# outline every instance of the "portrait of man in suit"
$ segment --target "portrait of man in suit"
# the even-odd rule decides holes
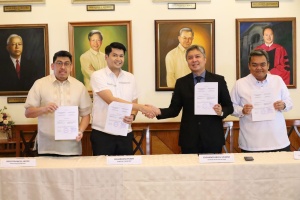
[[[26,95],[35,81],[36,80],[49,74],[48,42],[48,24],[11,24],[9,25],[0,25],[0,96],[15,95]]]
[[[6,48],[8,55],[2,57],[1,61],[0,74],[0,91],[27,91],[30,89],[34,82],[38,77],[36,67],[33,61],[29,60],[25,57],[22,57],[23,47],[23,41],[21,36],[16,34],[11,34],[7,40],[7,44]]]

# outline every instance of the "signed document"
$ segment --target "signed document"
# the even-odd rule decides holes
[[[273,120],[275,117],[276,112],[274,106],[273,107],[274,98],[272,92],[265,89],[259,89],[261,90],[257,90],[253,91],[252,96],[252,102],[253,106],[252,113],[252,120],[255,121]]]
[[[218,103],[218,83],[216,82],[200,82],[202,83],[197,83],[195,86],[195,106],[194,104],[195,110],[195,115],[216,115],[216,113],[212,107]]]
[[[60,106],[55,112],[55,140],[75,140],[77,135],[78,135],[78,106]]]
[[[113,135],[116,135],[127,136],[129,125],[129,124],[123,122],[123,118],[126,116],[130,116],[131,114],[132,108],[132,104],[123,103],[117,102],[113,102],[109,104],[106,122],[104,131]]]

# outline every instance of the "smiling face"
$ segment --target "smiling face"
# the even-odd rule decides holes
[[[108,67],[109,67],[112,72],[119,72],[124,63],[124,51],[120,49],[114,48],[112,48],[112,51],[108,54],[110,55],[105,55],[105,58],[107,62]]]
[[[72,70],[72,64],[71,60],[67,57],[57,57],[57,58],[54,63],[51,64],[51,68],[54,72],[56,79],[62,82],[68,79],[68,77],[70,74]]]
[[[269,63],[267,61],[266,57],[262,55],[260,56],[252,56],[248,66],[251,74],[259,81],[261,81],[265,80],[268,72],[269,67]]]
[[[22,53],[23,49],[23,43],[21,38],[19,37],[12,37],[7,45],[7,50],[12,57],[16,59],[19,59]]]
[[[263,36],[264,42],[268,45],[272,44],[274,39],[274,37],[272,29],[268,28],[264,30]]]
[[[188,31],[182,31],[181,35],[179,36],[178,37],[179,43],[186,49],[191,46],[192,43],[194,38],[193,39],[193,35],[192,32]]]
[[[199,75],[205,71],[206,59],[206,58],[198,49],[194,49],[190,51],[189,51],[187,55],[186,56],[187,62],[189,67],[191,71],[197,75]]]
[[[93,50],[98,52],[102,44],[102,41],[99,34],[95,33],[97,34],[93,34],[90,38],[89,42],[90,46]]]

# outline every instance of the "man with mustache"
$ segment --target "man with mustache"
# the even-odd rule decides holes
[[[53,63],[51,64],[51,68],[55,73],[37,80],[32,87],[29,92],[24,106],[26,110],[24,115],[28,118],[34,118],[38,117],[38,138],[37,142],[38,146],[38,154],[44,156],[78,156],[82,154],[81,140],[83,136],[83,132],[89,124],[90,120],[90,115],[92,106],[91,99],[84,85],[76,79],[70,76],[70,74],[73,68],[72,61],[72,55],[66,51],[59,51],[53,55]],[[55,140],[54,114],[59,106],[78,106],[78,113],[81,118],[79,125],[78,124],[79,130],[77,137],[72,140]]]

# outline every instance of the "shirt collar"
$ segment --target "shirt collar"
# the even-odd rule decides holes
[[[61,82],[58,80],[56,78],[54,74],[51,74],[50,77],[52,83],[57,83],[55,82],[60,83],[70,82],[70,77],[69,79],[70,75],[67,80],[63,82]]]
[[[199,75],[204,79],[205,79],[206,71],[206,69],[204,72]],[[197,78],[197,75],[193,73],[193,76],[194,80],[196,76]]]
[[[99,54],[99,51],[96,51],[91,48],[90,49],[91,53],[95,55]]]
[[[267,44],[265,43],[266,46],[271,47],[273,45],[273,41],[271,44]]]
[[[109,76],[114,75],[115,77],[115,75],[110,69],[107,65],[105,69],[106,74],[111,75]],[[124,72],[121,68],[120,71],[119,77],[123,75],[124,73]]]
[[[181,51],[185,52],[187,50],[179,43],[178,47]]]
[[[269,78],[271,77],[267,74],[266,79],[262,81],[258,81],[251,73],[249,74],[252,81],[256,84],[265,84],[269,82]]]

